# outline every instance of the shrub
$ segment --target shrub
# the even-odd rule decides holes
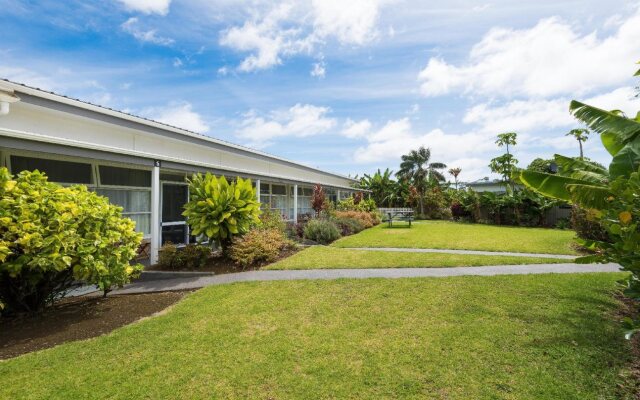
[[[288,238],[297,240],[304,238],[304,228],[309,221],[298,221],[297,223],[293,222],[287,223],[285,233]]]
[[[203,245],[189,244],[180,249],[171,243],[166,243],[160,250],[158,264],[165,269],[200,269],[206,265],[212,253],[211,248]]]
[[[360,219],[345,217],[335,218],[334,222],[340,231],[342,236],[346,236],[361,232],[365,227],[363,223]]]
[[[323,244],[328,244],[340,238],[341,236],[336,224],[329,220],[325,219],[314,219],[307,223],[304,229],[304,237],[315,242]]]
[[[356,219],[360,221],[365,229],[370,228],[380,223],[380,218],[378,213],[374,213],[357,211],[338,211],[334,214],[336,218],[347,218]]]
[[[610,240],[607,232],[599,221],[593,211],[586,210],[575,205],[572,207],[570,221],[571,219],[571,227],[575,230],[577,235],[580,239],[606,242]]]
[[[256,194],[250,180],[240,178],[229,184],[224,176],[219,178],[209,173],[205,175],[195,173],[189,183],[190,201],[186,204],[184,214],[194,236],[205,235],[211,243],[215,243],[224,249],[235,235],[241,235],[249,231],[252,224],[259,223],[260,205],[256,198]]]
[[[377,207],[375,201],[372,199],[362,199],[362,192],[358,192],[360,197],[355,197],[351,196],[338,202],[335,208],[339,211],[352,211],[369,212],[373,212],[377,211]]]
[[[39,172],[22,172],[14,179],[5,168],[0,168],[0,308],[3,303],[7,312],[32,312],[40,310],[70,289],[75,280],[95,285],[106,294],[115,286],[123,286],[143,268],[129,263],[135,256],[142,239],[142,234],[135,232],[135,222],[121,216],[122,208],[110,204],[107,199],[87,190],[85,186],[64,187],[48,181],[45,175]]]
[[[253,229],[243,236],[235,239],[228,250],[228,255],[236,264],[240,265],[244,268],[254,264],[264,262],[269,263],[275,261],[283,250],[294,245],[286,238],[283,233],[277,229],[270,229]]]
[[[279,212],[270,209],[262,210],[262,213],[259,218],[261,222],[256,226],[261,229],[275,229],[279,231],[284,233],[286,229],[286,224]]]

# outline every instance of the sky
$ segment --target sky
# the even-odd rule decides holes
[[[430,147],[433,161],[462,168],[461,181],[471,181],[492,175],[487,165],[490,159],[505,152],[494,144],[497,133],[518,132],[518,143],[513,150],[523,168],[535,157],[550,158],[554,153],[578,155],[578,143],[564,133],[581,125],[567,112],[572,98],[606,109],[619,109],[633,116],[640,108],[640,100],[635,97],[638,80],[632,77],[640,57],[640,3],[636,0],[492,0],[486,1],[334,0],[288,1],[197,0],[26,1],[0,0],[0,77],[149,118],[259,150],[325,170],[353,176],[388,168],[397,171],[401,155],[420,146]],[[595,134],[585,145],[585,156],[604,163],[610,160]]]

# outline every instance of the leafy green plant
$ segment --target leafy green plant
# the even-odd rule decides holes
[[[231,241],[234,236],[248,232],[252,225],[259,223],[260,205],[256,198],[256,194],[250,180],[238,177],[234,182],[229,183],[223,175],[219,178],[207,172],[207,175],[195,174],[189,182],[190,200],[186,205],[183,213],[191,229],[192,234],[196,236],[203,235],[207,237],[212,244],[216,244],[224,249]]]
[[[281,213],[277,211],[269,209],[264,209],[261,214],[259,218],[261,222],[256,226],[260,229],[275,229],[279,231],[284,233],[286,229],[286,224],[282,217]]]
[[[165,243],[160,250],[159,254],[158,265],[164,269],[169,269],[180,270],[184,269],[191,270],[196,270],[202,268],[206,265],[212,254],[211,248],[207,246],[195,244],[188,244],[181,248],[171,243]]]
[[[314,219],[309,221],[304,228],[304,238],[323,244],[328,244],[340,238],[341,236],[336,224],[329,220],[325,219]]]
[[[372,199],[361,199],[356,202],[356,197],[351,196],[338,202],[336,206],[336,211],[350,211],[369,212],[373,212],[377,210],[376,202]]]
[[[265,229],[253,229],[243,236],[234,239],[228,251],[228,255],[236,264],[240,265],[244,268],[262,262],[269,263],[277,260],[281,252],[287,248],[293,248],[294,244],[290,241],[286,239],[285,235],[278,229],[269,228]]]
[[[40,310],[66,292],[76,280],[97,286],[106,295],[113,287],[125,285],[143,269],[140,265],[130,265],[142,240],[142,234],[135,231],[135,222],[121,215],[122,208],[109,203],[107,199],[87,190],[85,186],[64,187],[48,181],[45,175],[37,171],[23,171],[14,179],[5,168],[0,168],[0,302],[10,312],[32,312]]]

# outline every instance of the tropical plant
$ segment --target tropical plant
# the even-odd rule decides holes
[[[572,136],[578,141],[579,145],[580,155],[580,159],[584,159],[583,148],[583,143],[588,140],[588,135],[589,137],[590,131],[587,129],[572,129],[572,130],[565,134],[565,136]]]
[[[326,196],[324,190],[322,186],[317,183],[314,187],[311,201],[311,205],[316,214],[316,217],[320,217],[321,212],[327,208],[327,201]]]
[[[456,168],[452,168],[448,170],[448,173],[454,177],[455,184],[455,188],[457,191],[458,187],[458,177],[462,170],[461,168],[457,167]]]
[[[621,265],[623,270],[631,272],[631,276],[627,282],[627,295],[640,300],[640,196],[640,180],[638,171],[640,164],[640,112],[633,118],[629,118],[618,111],[607,111],[573,100],[570,105],[570,110],[575,117],[586,124],[589,129],[599,134],[603,145],[613,158],[606,171],[594,163],[556,155],[556,161],[565,162],[560,169],[560,173],[554,175],[531,171],[521,171],[521,179],[523,183],[546,196],[569,201],[589,211],[593,216],[606,230],[610,241],[585,240],[580,243],[596,252],[594,255],[581,258],[578,262],[615,262]],[[630,333],[637,331],[637,325],[633,325]]]
[[[417,198],[420,214],[424,214],[424,197],[427,187],[437,185],[446,179],[440,171],[446,168],[445,164],[438,162],[430,162],[431,156],[431,150],[422,146],[417,150],[412,150],[407,154],[401,157],[402,161],[400,166],[400,170],[396,174],[400,180],[408,181],[414,187],[418,194]]]
[[[0,169],[0,309],[5,308],[5,312],[37,312],[61,296],[77,281],[97,286],[106,295],[113,287],[125,285],[143,269],[140,265],[131,265],[130,261],[135,257],[143,235],[135,231],[135,222],[121,216],[122,208],[109,203],[108,199],[88,190],[85,186],[64,187],[48,181],[45,175],[37,171],[23,171],[14,178],[5,167]]]
[[[360,180],[358,187],[364,189],[371,191],[371,196],[376,203],[381,206],[386,206],[391,207],[395,205],[390,202],[395,200],[393,195],[396,191],[396,186],[398,183],[392,179],[393,172],[387,168],[383,172],[379,169],[372,175],[365,174]]]
[[[230,184],[223,175],[219,178],[207,172],[206,175],[196,174],[189,180],[190,200],[186,205],[183,214],[186,218],[193,235],[198,236],[206,236],[211,244],[225,249],[234,236],[244,234],[249,231],[252,225],[259,223],[260,205],[256,198],[256,193],[249,179],[243,179],[239,177]]]
[[[161,248],[159,252],[158,264],[161,268],[168,269],[186,269],[190,270],[199,269],[205,266],[212,254],[211,248],[207,246],[196,244],[188,244],[180,249],[175,245],[171,243],[165,243]]]
[[[489,166],[492,172],[496,173],[502,176],[503,180],[507,187],[513,189],[512,180],[511,181],[512,174],[518,161],[510,152],[509,146],[515,146],[517,142],[517,134],[514,132],[510,132],[506,133],[498,134],[498,138],[495,143],[500,147],[505,146],[506,148],[506,153],[491,160]]]
[[[540,172],[551,173],[555,173],[554,170],[557,170],[557,165],[555,165],[555,161],[553,159],[549,159],[535,158],[525,169]]]

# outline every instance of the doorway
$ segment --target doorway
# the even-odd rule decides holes
[[[189,244],[189,228],[186,222],[186,218],[182,214],[189,199],[188,184],[170,182],[162,182],[161,204],[161,232],[162,244],[169,242],[178,245]]]

